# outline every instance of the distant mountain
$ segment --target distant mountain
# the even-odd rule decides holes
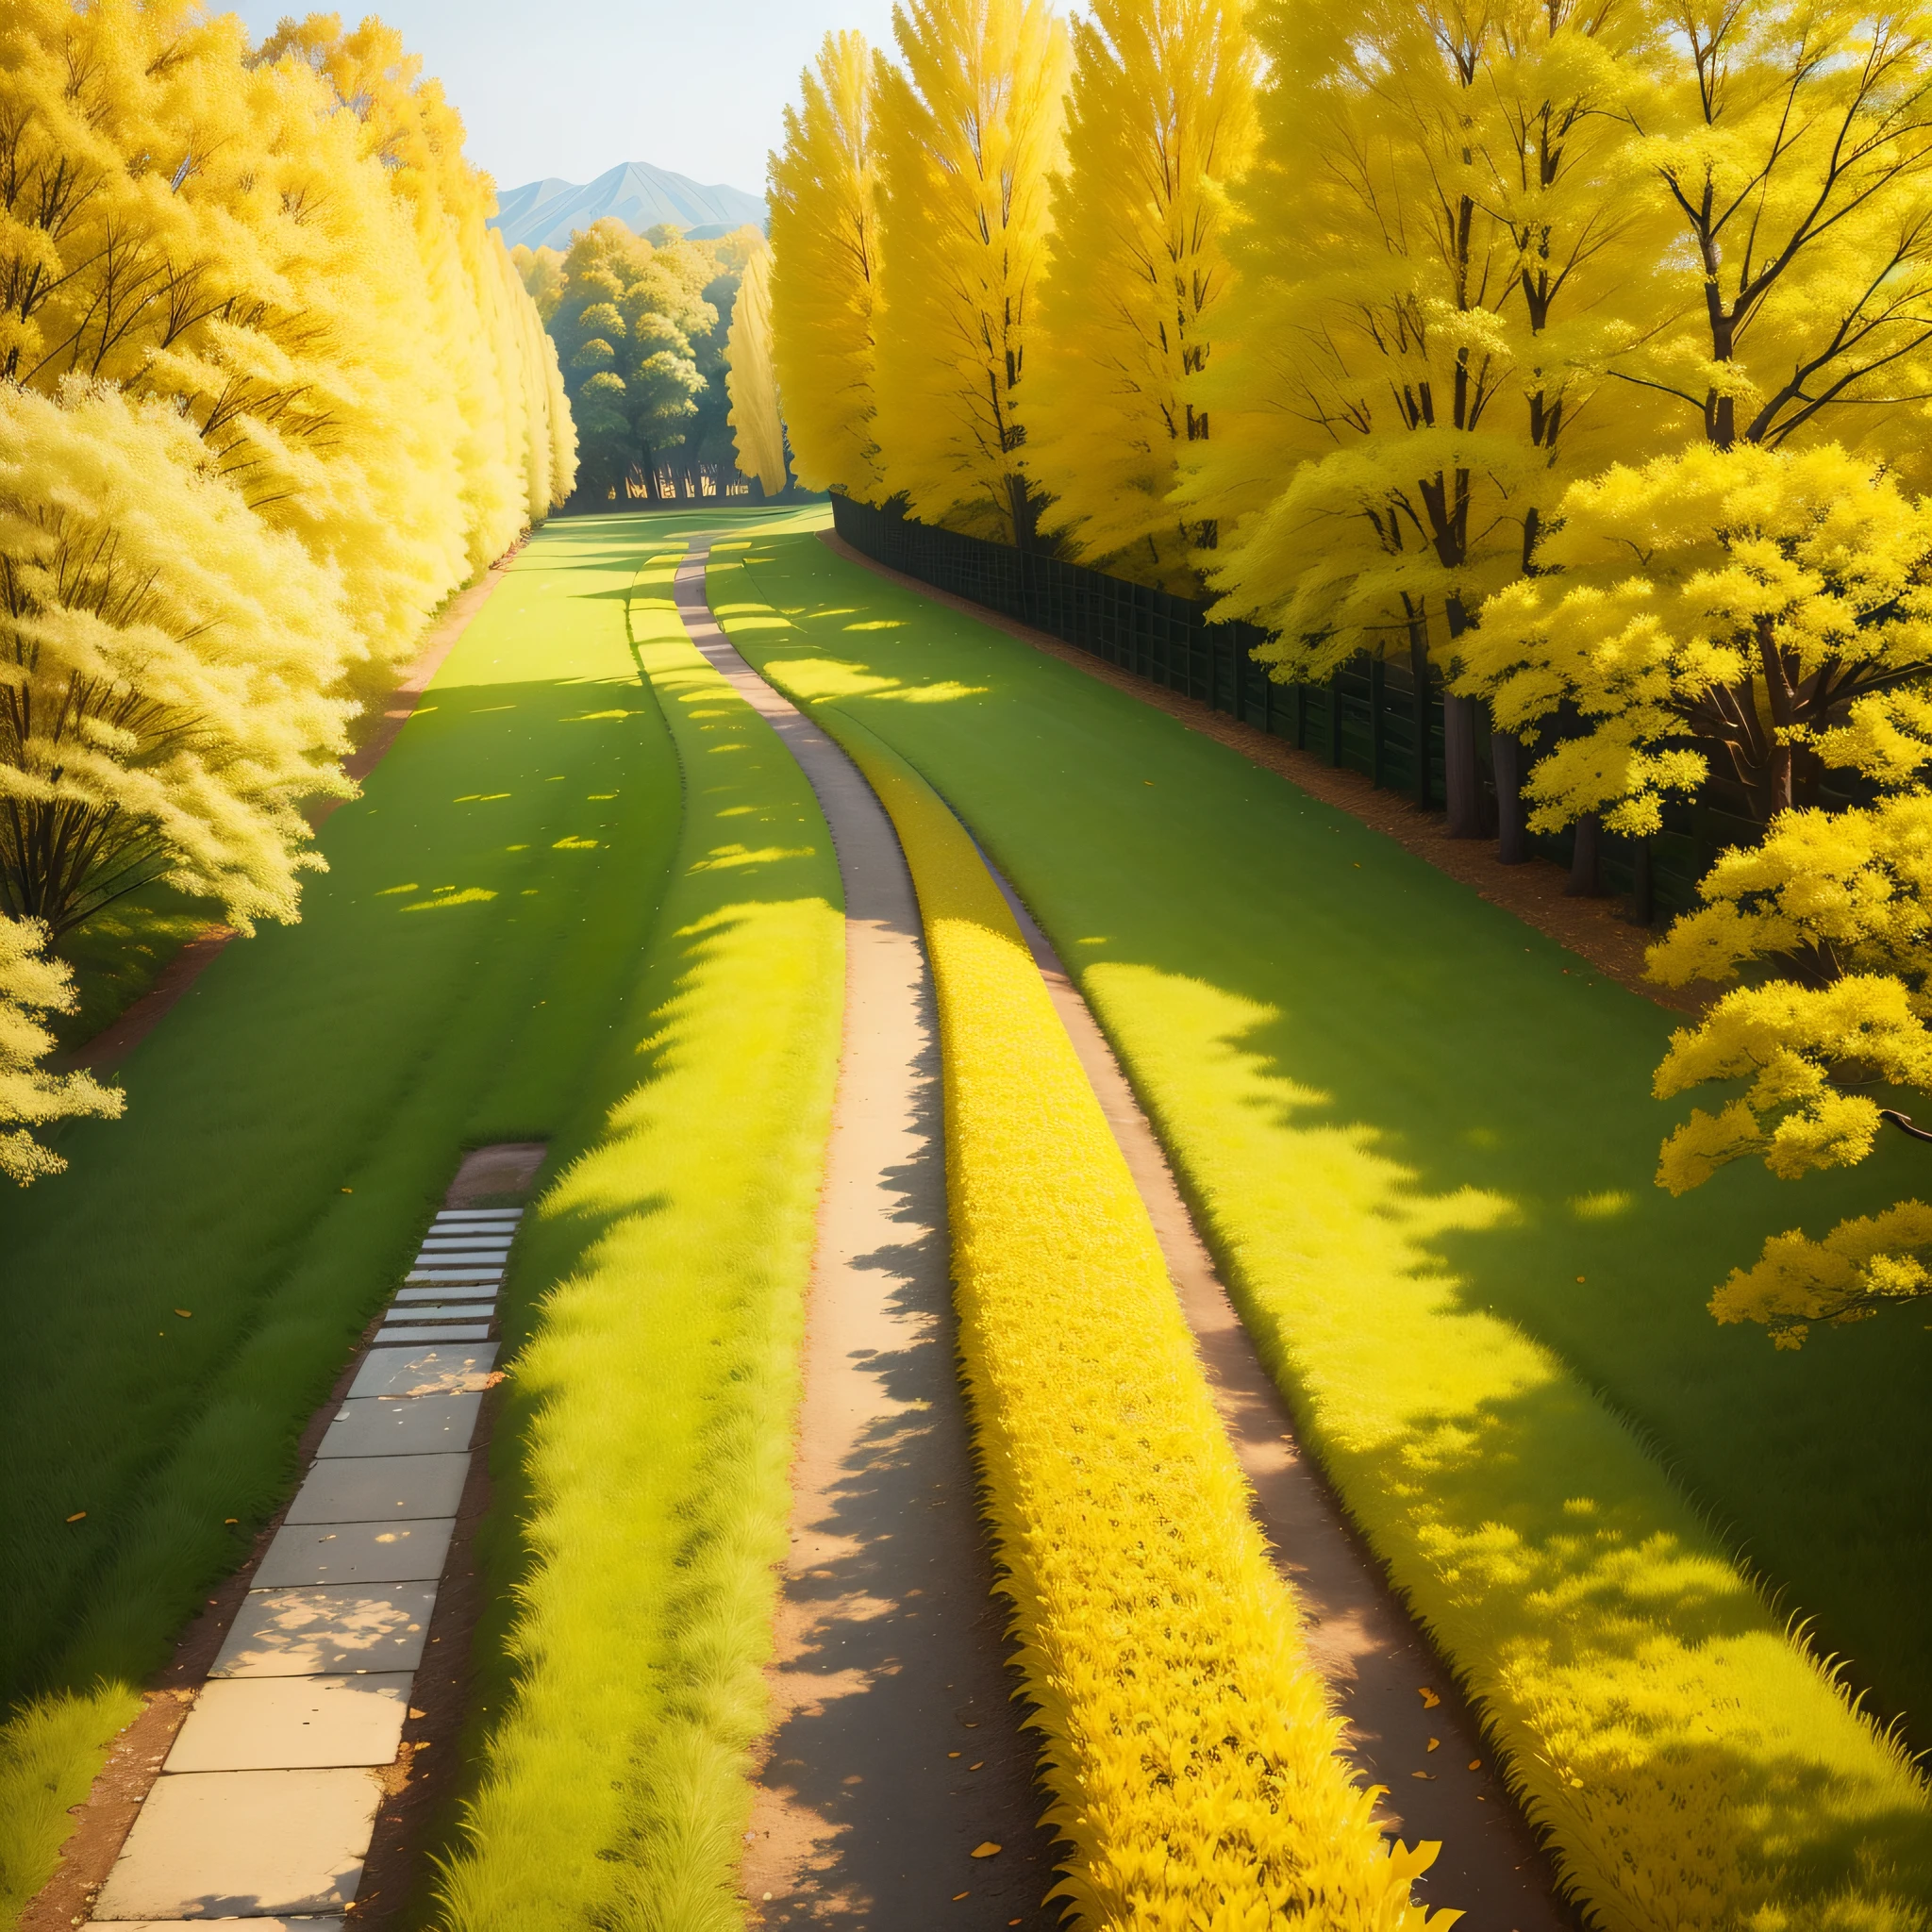
[[[501,230],[506,244],[567,249],[572,234],[605,217],[617,217],[638,234],[662,224],[675,223],[694,240],[723,235],[747,224],[764,226],[767,206],[762,199],[727,185],[704,186],[683,175],[636,162],[616,166],[585,187],[551,177],[502,192],[493,225]]]

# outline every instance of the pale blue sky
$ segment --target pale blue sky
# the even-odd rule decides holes
[[[373,9],[401,30],[464,115],[470,156],[507,190],[547,175],[583,183],[623,161],[643,161],[711,183],[763,193],[766,152],[780,139],[782,108],[795,98],[798,75],[830,27],[856,27],[876,43],[889,43],[891,0],[384,0],[372,9],[351,3],[339,9],[349,22]],[[272,29],[280,16],[312,10],[286,0],[247,0],[235,8],[258,36]]]

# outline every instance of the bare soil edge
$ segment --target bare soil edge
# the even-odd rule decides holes
[[[377,767],[418,706],[425,691],[469,625],[503,579],[525,540],[521,541],[454,598],[429,630],[417,656],[386,701],[386,708],[364,741],[342,761],[343,772],[359,784]],[[56,1061],[63,1069],[108,1070],[126,1058],[152,1031],[237,935],[235,927],[213,922],[175,951],[150,989],[92,1039]],[[326,799],[312,803],[307,813],[311,825],[318,827],[344,801]]]
[[[1564,869],[1540,858],[1513,867],[1501,864],[1490,841],[1449,839],[1442,813],[1423,810],[1398,792],[1377,789],[1366,775],[1337,768],[1288,742],[989,608],[877,562],[828,529],[818,532],[821,541],[841,558],[1037,648],[1176,719],[1390,839],[1583,959],[1594,969],[1654,1005],[1692,1016],[1702,1014],[1723,990],[1704,981],[1680,989],[1662,986],[1644,977],[1645,951],[1656,936],[1625,919],[1620,899],[1569,897]]]
[[[358,1897],[343,1915],[358,1926],[381,1926],[399,1914],[411,1897],[425,1829],[447,1800],[456,1781],[458,1737],[467,1712],[472,1636],[482,1603],[472,1555],[475,1538],[490,1502],[489,1453],[503,1374],[499,1368],[489,1378],[470,1448],[471,1465],[414,1684],[398,1758],[377,1772],[385,1790]],[[17,1920],[16,1932],[65,1932],[91,1920],[92,1907],[251,1587],[254,1575],[293,1502],[293,1486],[287,1502],[255,1535],[245,1560],[217,1585],[177,1642],[174,1657],[143,1688],[142,1711],[117,1737],[85,1800],[72,1810],[75,1821],[54,1874]],[[541,1143],[506,1143],[467,1154],[442,1202],[444,1208],[523,1204],[545,1151]],[[307,1474],[391,1307],[387,1300],[370,1319],[325,1402],[312,1413],[296,1444],[296,1467]]]

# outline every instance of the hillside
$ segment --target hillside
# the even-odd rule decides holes
[[[551,177],[501,192],[495,221],[507,244],[566,249],[572,234],[603,218],[615,216],[640,234],[659,224],[674,223],[697,239],[726,233],[747,223],[763,226],[767,212],[763,199],[727,185],[703,185],[683,175],[641,163],[623,163],[584,186]]]

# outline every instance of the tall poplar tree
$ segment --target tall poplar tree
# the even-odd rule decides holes
[[[728,337],[727,379],[738,468],[746,475],[757,479],[767,496],[780,495],[788,484],[784,434],[774,371],[770,293],[771,248],[761,245],[752,253],[739,287]]]
[[[1050,177],[1061,163],[1064,95],[1070,58],[1066,32],[1044,0],[906,0],[894,15],[901,67],[879,58],[875,86],[885,300],[876,317],[876,432],[885,486],[922,519],[1008,542],[1031,542],[1039,506],[1022,469],[1023,391],[1050,224]]]
[[[879,252],[873,53],[859,33],[827,34],[815,64],[802,75],[800,106],[785,109],[785,146],[771,157],[769,177],[773,358],[799,480],[812,490],[833,490],[868,503],[883,498],[874,420]]]
[[[1244,174],[1254,144],[1256,52],[1246,31],[1244,0],[1100,0],[1071,26],[1074,61],[1066,136],[1067,172],[1055,183],[1051,267],[1041,291],[1025,394],[1024,466],[1052,503],[1042,525],[1100,568],[1192,597],[1202,592],[1193,552],[1215,543],[1215,520],[1188,521],[1170,504],[1182,447],[1208,438],[1211,417],[1188,392],[1212,354],[1230,277],[1223,244],[1226,183]]]
[[[1224,325],[1232,345],[1199,380],[1198,398],[1216,411],[1214,439],[1186,452],[1189,509],[1221,519],[1222,548],[1208,569],[1225,616],[1250,617],[1279,633],[1272,659],[1293,676],[1321,677],[1357,650],[1407,653],[1420,683],[1458,674],[1483,597],[1534,564],[1544,520],[1565,478],[1636,426],[1603,408],[1604,369],[1653,326],[1657,221],[1632,188],[1627,118],[1645,83],[1649,18],[1640,7],[1509,4],[1474,13],[1423,0],[1379,0],[1346,9],[1264,0],[1253,21],[1269,66],[1260,146],[1228,245],[1240,278]],[[1476,701],[1453,695],[1444,704],[1451,835],[1479,833]]]

